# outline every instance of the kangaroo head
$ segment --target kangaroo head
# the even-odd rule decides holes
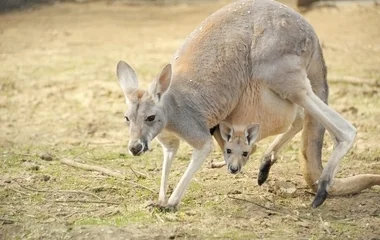
[[[224,159],[227,165],[229,172],[235,174],[241,171],[242,167],[245,165],[251,154],[255,151],[256,147],[255,142],[259,134],[259,124],[251,124],[246,127],[243,132],[235,131],[233,127],[229,123],[225,122],[221,122],[219,125],[221,135],[224,141]]]
[[[148,90],[142,90],[138,88],[138,81],[135,72],[127,63],[120,61],[117,66],[117,75],[119,83],[124,93],[128,107],[124,117],[129,128],[129,133],[130,137],[128,146],[129,152],[133,155],[139,155],[148,150],[150,143],[161,131],[165,127],[167,120],[162,102],[162,98],[164,94],[169,88],[171,79],[171,64],[166,65],[159,76],[152,81]]]

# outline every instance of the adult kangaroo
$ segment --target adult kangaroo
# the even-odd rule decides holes
[[[278,2],[267,0],[243,0],[231,4],[212,14],[187,38],[182,46],[175,54],[172,60],[153,81],[148,90],[138,89],[138,81],[134,71],[127,63],[120,61],[117,66],[117,76],[126,98],[128,108],[125,114],[130,133],[128,148],[133,155],[139,155],[148,150],[150,142],[156,137],[162,146],[164,157],[158,205],[170,209],[176,209],[180,202],[190,181],[212,150],[213,143],[210,131],[235,110],[248,88],[252,91],[261,91],[253,87],[258,86],[268,89],[282,99],[302,107],[305,113],[302,147],[300,157],[301,169],[307,183],[317,194],[313,202],[314,208],[323,203],[328,194],[337,195],[356,193],[380,182],[379,175],[362,175],[341,179],[334,179],[338,164],[353,144],[356,132],[354,127],[327,105],[328,87],[326,81],[326,69],[318,39],[312,27],[295,11]],[[167,183],[170,167],[179,147],[180,139],[184,140],[194,148],[189,165],[169,199],[166,198]],[[336,143],[325,169],[321,165],[321,151],[325,127],[329,131]],[[278,105],[270,105],[271,111],[277,113]],[[254,104],[255,99],[247,105]]]

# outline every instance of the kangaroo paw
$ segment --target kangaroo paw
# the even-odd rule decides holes
[[[221,168],[225,166],[226,165],[225,161],[215,162],[211,161],[210,165],[208,166],[211,168]]]
[[[261,164],[258,176],[258,183],[260,186],[267,180],[271,166],[272,165],[270,160],[264,160],[266,161]]]
[[[328,195],[327,189],[328,181],[320,181],[316,195],[312,203],[312,207],[315,208],[323,204],[326,199]]]
[[[176,212],[178,210],[178,206],[176,205],[177,206],[168,205],[167,206],[161,209],[161,211],[166,212]]]
[[[165,209],[167,205],[166,203],[163,203],[159,201],[157,202],[152,202],[146,205],[146,209],[147,208],[151,210],[156,209],[160,211],[164,211],[164,209]]]

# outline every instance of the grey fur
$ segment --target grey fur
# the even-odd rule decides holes
[[[314,30],[300,14],[282,4],[271,0],[242,0],[231,4],[219,10],[206,19],[185,41],[183,45],[175,54],[172,60],[171,77],[169,73],[170,66],[165,67],[160,76],[153,81],[149,91],[136,90],[134,78],[124,63],[119,63],[118,72],[119,80],[125,94],[129,107],[126,113],[130,120],[130,137],[129,148],[136,156],[147,149],[147,145],[156,135],[164,150],[164,159],[159,198],[159,205],[172,209],[177,208],[191,179],[212,150],[212,140],[209,130],[227,118],[243,104],[254,111],[257,101],[267,105],[274,113],[282,111],[275,103],[279,102],[290,107],[292,111],[284,116],[286,121],[282,123],[281,132],[286,131],[295,119],[298,106],[305,109],[306,119],[317,119],[334,137],[336,146],[327,165],[324,170],[310,168],[309,161],[316,165],[321,163],[320,156],[314,157],[320,147],[309,141],[302,146],[312,151],[307,151],[304,157],[305,175],[311,174],[315,182],[320,176],[324,183],[320,191],[332,194],[351,193],[380,182],[378,175],[368,175],[366,184],[361,183],[345,186],[346,180],[332,182],[339,162],[353,144],[356,132],[355,128],[327,105],[318,97],[326,84],[326,71],[320,46]],[[167,202],[166,196],[167,180],[171,164],[179,147],[179,139],[184,140],[194,148],[189,166]],[[322,132],[313,130],[316,123],[304,125],[309,138],[322,139]],[[259,89],[265,89],[268,99],[263,99]],[[275,118],[276,114],[261,114],[261,117]],[[156,116],[155,121],[149,122],[148,116]],[[156,86],[168,86],[167,90]]]

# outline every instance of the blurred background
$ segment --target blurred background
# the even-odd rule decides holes
[[[121,59],[126,61],[134,67],[143,83],[148,84],[164,65],[170,61],[172,55],[191,31],[205,18],[216,10],[232,1],[225,0],[219,1],[147,0],[105,1],[79,0],[68,1],[41,0],[0,0],[0,7],[4,10],[0,17],[0,89],[2,93],[0,97],[0,127],[1,141],[18,142],[43,142],[48,144],[63,142],[82,142],[94,138],[114,139],[118,135],[124,109],[123,97],[115,78],[115,65]],[[347,81],[370,82],[374,84],[378,81],[380,61],[379,50],[380,31],[377,22],[379,18],[379,7],[374,2],[359,1],[337,5],[331,3],[304,10],[304,15],[315,28],[323,46],[331,81],[338,81],[343,77]],[[349,95],[346,102],[339,103],[338,110],[342,110],[353,101],[353,94],[341,89],[341,85],[337,88],[332,87],[332,100],[340,94]],[[368,106],[355,115],[362,117],[372,107]],[[286,4],[297,9],[297,1],[285,0]],[[377,116],[371,111],[369,118]]]
[[[233,0],[188,1],[184,0],[56,0],[0,0],[0,209],[0,216],[28,224],[23,228],[18,225],[0,226],[0,239],[7,239],[1,232],[25,234],[33,239],[38,238],[41,230],[47,232],[66,227],[67,222],[74,225],[99,224],[125,227],[129,224],[140,224],[148,233],[166,234],[176,228],[184,236],[215,236],[229,239],[232,235],[264,238],[288,236],[293,239],[335,237],[368,239],[372,236],[380,236],[379,199],[379,189],[348,199],[330,199],[324,208],[311,211],[309,207],[312,196],[299,189],[306,187],[299,170],[297,156],[300,140],[299,135],[287,146],[273,171],[272,177],[264,188],[259,188],[255,180],[260,157],[273,138],[265,139],[247,165],[245,174],[232,178],[225,169],[211,170],[205,165],[197,175],[184,200],[183,212],[157,216],[145,209],[144,202],[158,197],[157,193],[141,192],[123,182],[64,166],[57,161],[47,162],[39,157],[41,153],[48,153],[58,160],[69,156],[80,161],[126,171],[132,166],[149,177],[142,179],[129,172],[128,179],[148,186],[158,192],[162,154],[157,143],[152,152],[138,158],[129,157],[126,150],[128,135],[123,116],[126,107],[124,97],[116,79],[115,68],[119,60],[127,61],[135,70],[144,88],[168,62],[187,36],[208,16]],[[328,80],[330,84],[330,105],[358,128],[357,140],[353,149],[343,161],[339,174],[345,176],[361,173],[380,173],[380,24],[380,5],[375,1],[320,1],[313,4],[309,1],[283,0],[282,2],[300,12],[315,29],[320,39],[328,69]],[[108,205],[59,205],[50,201],[58,196],[45,192],[26,192],[18,183],[41,189],[75,189],[90,191],[109,201],[121,200],[122,204],[114,208]],[[296,211],[310,215],[316,220],[296,220],[281,214],[268,215],[246,203],[236,202],[218,196],[237,190],[244,193],[248,191],[251,198],[292,215]],[[174,166],[170,183],[175,185],[188,163],[191,148],[183,144]],[[293,194],[282,193],[278,188],[281,182],[298,190]],[[340,219],[362,219],[349,225],[335,222],[331,214]],[[324,160],[332,149],[331,139],[326,138]],[[208,161],[221,159],[220,150],[216,149]],[[38,224],[54,224],[56,228],[40,229]],[[330,225],[321,224],[319,216],[330,221]]]

